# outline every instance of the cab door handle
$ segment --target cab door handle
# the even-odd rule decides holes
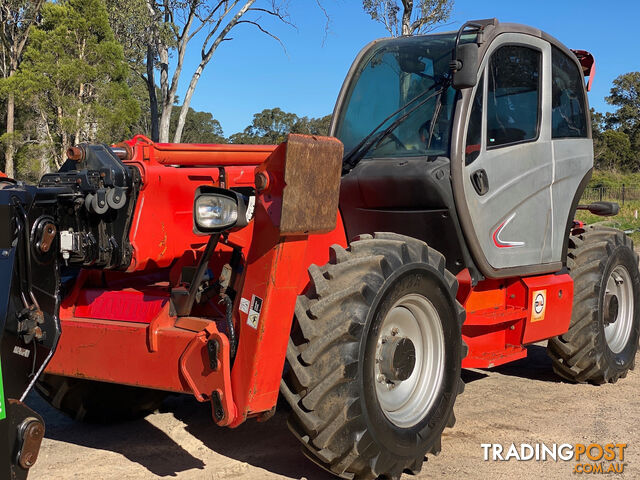
[[[475,171],[471,174],[471,182],[478,195],[483,195],[487,193],[489,189],[489,183],[487,174],[484,169],[480,169]]]

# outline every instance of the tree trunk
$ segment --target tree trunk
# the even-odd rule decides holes
[[[204,42],[202,49],[202,59],[192,77],[181,108],[178,123],[174,137],[174,142],[179,143],[181,139],[186,118],[190,106],[190,102],[200,77],[204,69],[221,43],[227,38],[227,35],[232,28],[237,25],[240,19],[250,8],[254,4],[256,0],[247,0],[240,9],[219,33],[205,54],[205,49],[210,37],[214,34],[217,28],[210,32]],[[185,49],[183,49],[179,55],[178,65],[176,68],[176,73],[180,74],[182,67],[182,61]],[[175,88],[177,85],[177,77],[172,86],[175,94]],[[411,2],[414,0],[402,0]],[[184,46],[186,49],[186,42]]]
[[[404,9],[402,19],[402,35],[412,35],[411,26],[411,16],[413,8],[413,0],[402,0],[403,5]]]
[[[147,46],[147,75],[146,82],[149,96],[150,106],[151,128],[151,140],[155,142],[159,142],[159,128],[158,105],[155,83],[154,70],[154,56],[152,46]]]
[[[64,129],[65,128],[60,128],[60,136],[61,142],[59,154],[59,158],[55,160],[58,165],[64,163],[66,155],[66,152],[69,146],[68,140],[68,136]],[[57,108],[58,125],[62,125],[63,112],[61,107],[59,105]]]
[[[15,130],[14,125],[15,98],[13,93],[9,93],[7,101],[7,111],[6,132],[8,135],[8,139],[5,151],[5,174],[12,179],[14,176],[14,150],[13,135]]]
[[[76,131],[73,142],[74,145],[78,145],[80,142],[81,120],[82,111],[82,107],[80,106],[77,111],[76,116]],[[84,93],[84,83],[80,83],[78,98],[81,106]]]
[[[175,143],[180,143],[187,115],[192,97],[204,67],[201,62],[192,77],[183,102],[181,107],[177,126],[173,141]]]
[[[164,143],[169,143],[169,135],[172,105],[172,102],[169,102],[168,99],[163,99],[162,106],[162,112],[160,117],[159,128],[159,142]]]
[[[49,152],[50,148],[49,149],[48,127],[44,118],[45,117],[39,116],[36,125],[36,136],[38,144],[39,168],[39,174],[41,178],[45,174],[50,172]]]
[[[162,110],[159,125],[159,141],[166,144],[169,140],[169,133],[171,113],[173,101],[169,86],[169,74],[168,70],[169,66],[169,58],[168,49],[165,47],[160,49],[159,55],[160,57],[160,80],[162,100]]]

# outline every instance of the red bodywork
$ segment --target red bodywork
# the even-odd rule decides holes
[[[55,355],[46,370],[50,373],[194,394],[199,401],[211,400],[214,390],[218,393],[224,412],[215,419],[219,425],[237,426],[249,417],[268,413],[275,408],[297,296],[308,286],[308,265],[327,263],[331,244],[348,245],[339,211],[335,228],[328,232],[303,231],[292,234],[281,231],[280,216],[287,147],[210,145],[155,144],[140,135],[127,143],[132,149],[132,157],[124,162],[140,170],[142,185],[129,235],[134,257],[126,272],[82,270],[60,308],[62,335]],[[462,334],[470,349],[463,367],[489,367],[526,356],[523,345],[566,332],[570,317],[574,286],[568,274],[495,281],[486,280],[472,288],[467,269],[458,274],[460,285],[458,298],[468,312]],[[177,317],[171,313],[170,290],[181,285],[182,268],[196,265],[208,238],[193,233],[193,206],[195,189],[201,185],[219,185],[223,172],[226,187],[253,187],[257,167],[269,178],[269,190],[257,193],[254,219],[247,227],[232,233],[217,247],[209,265],[217,279],[234,246],[241,247],[244,269],[233,286],[237,293],[232,315],[240,344],[232,367],[223,311],[214,300],[197,307],[190,317]],[[255,296],[263,300],[257,327],[250,325],[247,310],[239,308],[242,299],[251,302]],[[535,292],[545,291],[544,316],[534,319]],[[213,338],[218,342],[217,368],[212,369],[206,344]]]
[[[239,343],[234,365],[230,368],[228,339],[219,330],[224,323],[223,313],[213,301],[201,308],[198,318],[178,318],[170,313],[170,289],[179,286],[182,266],[194,266],[208,239],[193,233],[193,206],[195,190],[200,185],[220,185],[220,172],[224,170],[226,187],[253,187],[254,170],[268,159],[272,168],[268,172],[276,186],[284,183],[277,165],[284,162],[287,147],[263,146],[194,145],[154,144],[140,135],[127,143],[134,149],[132,159],[124,162],[140,169],[143,184],[130,230],[133,259],[126,272],[81,271],[72,289],[62,302],[60,316],[63,335],[46,372],[193,394],[201,401],[210,399],[214,389],[220,395],[225,413],[220,425],[238,425],[249,416],[270,411],[276,403],[296,298],[308,284],[307,267],[312,263],[323,264],[328,261],[330,244],[347,245],[340,218],[333,232],[282,236],[273,199],[283,196],[276,191],[257,195],[254,220],[246,228],[230,234],[225,242],[219,245],[210,263],[214,276],[220,275],[221,266],[227,262],[233,245],[242,247],[244,270],[234,308],[234,317]],[[239,311],[240,298],[251,299],[254,295],[264,300],[257,329],[247,324],[247,314]],[[219,371],[209,369],[206,345],[209,338],[219,339]]]
[[[469,273],[465,268],[458,276],[459,284],[458,299],[465,308],[467,315],[462,330],[463,339],[469,348],[469,352],[461,366],[468,368],[491,368],[526,356],[526,350],[523,345],[532,343],[565,333],[568,329],[571,316],[573,297],[573,281],[568,274],[494,280],[484,280],[472,288]],[[543,297],[542,308],[540,314],[535,313],[536,299],[539,295]]]
[[[590,52],[583,50],[576,50],[572,49],[571,51],[575,54],[578,59],[580,63],[585,77],[589,77],[586,87],[588,93],[591,89],[592,85],[595,75],[595,60],[593,56]]]

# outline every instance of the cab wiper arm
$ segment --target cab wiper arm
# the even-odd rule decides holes
[[[432,90],[434,88],[441,85],[438,81],[424,91],[414,97],[389,115],[381,122],[353,148],[343,157],[343,163],[349,164],[351,163],[350,159],[367,143],[370,138],[374,136],[379,129],[389,120],[415,102],[419,100]]]
[[[373,134],[377,131],[378,127],[369,135],[365,139],[362,145],[356,146],[344,159],[343,173],[352,169],[355,167],[355,166],[373,146],[377,144],[387,136],[394,130],[416,110],[422,106],[432,98],[437,95],[442,94],[446,87],[443,87],[425,98],[400,117],[399,117],[386,128],[372,138]],[[392,114],[391,117],[408,106],[406,105]]]

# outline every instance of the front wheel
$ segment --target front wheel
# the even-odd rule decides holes
[[[439,453],[442,429],[454,424],[453,405],[463,386],[460,376],[461,360],[466,353],[460,336],[465,312],[456,300],[457,280],[446,270],[444,257],[421,241],[394,234],[377,234],[373,237],[364,234],[346,250],[333,245],[329,265],[310,268],[311,286],[305,295],[299,297],[296,307],[296,322],[288,348],[287,357],[290,368],[282,383],[281,391],[293,409],[288,425],[302,443],[306,455],[326,470],[345,478],[399,478],[404,470],[419,473],[426,453]]]

